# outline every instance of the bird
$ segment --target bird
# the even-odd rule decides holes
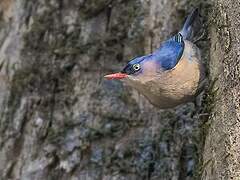
[[[177,33],[167,40],[160,44],[159,48],[150,54],[134,58],[128,62],[126,66],[120,72],[106,75],[107,76],[103,76],[109,80],[120,80],[124,82],[135,89],[141,94],[147,98],[151,104],[161,109],[173,108],[181,104],[184,104],[195,100],[196,96],[202,92],[204,85],[204,81],[206,77],[205,68],[201,56],[200,49],[194,44],[194,37],[199,29],[195,29],[199,16],[200,16],[198,8],[194,8],[187,17],[181,30]]]

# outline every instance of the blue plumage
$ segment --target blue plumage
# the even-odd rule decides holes
[[[156,50],[153,54],[154,57],[160,65],[160,67],[164,70],[168,70],[174,68],[178,62],[182,55],[184,48],[184,43],[180,36],[179,38],[177,37],[182,35],[178,34],[169,40],[165,42],[161,45],[159,49]]]
[[[138,64],[142,65],[144,62],[149,61],[155,61],[155,62],[157,66],[158,64],[159,70],[169,70],[175,67],[181,57],[184,50],[184,42],[182,37],[181,34],[178,34],[163,43],[162,44],[156,51],[151,54],[144,56],[135,58],[129,62],[122,72],[125,73],[129,74],[133,74],[137,75],[143,71],[140,69],[136,71],[134,70],[133,65]]]

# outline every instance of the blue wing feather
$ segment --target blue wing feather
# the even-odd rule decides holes
[[[177,36],[174,36],[174,37],[167,41],[162,44],[159,49],[156,50],[153,54],[154,57],[160,65],[164,70],[168,70],[174,68],[180,59],[183,53],[184,49],[184,41],[180,39],[180,40],[175,37]]]
[[[136,74],[136,75],[140,73],[142,72],[142,70],[137,72],[137,73],[133,70],[133,65],[135,64],[142,63],[153,60],[156,61],[157,64],[161,70],[168,70],[174,68],[180,59],[183,53],[184,49],[184,43],[183,38],[181,34],[177,34],[167,41],[166,41],[152,54],[147,55],[145,56],[137,57],[133,59],[129,62],[128,63],[121,72],[129,74]]]

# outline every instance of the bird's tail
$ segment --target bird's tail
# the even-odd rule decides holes
[[[193,38],[200,32],[202,22],[201,24],[199,16],[199,12],[198,8],[195,8],[188,16],[181,31],[180,32],[180,33],[183,37],[183,39],[190,40],[190,41],[194,39]]]

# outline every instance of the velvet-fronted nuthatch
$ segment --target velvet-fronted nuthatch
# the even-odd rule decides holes
[[[157,50],[151,54],[133,59],[126,65],[120,73],[111,74],[104,76],[108,79],[121,79],[142,94],[154,105],[162,109],[176,107],[174,106],[194,100],[196,96],[201,92],[203,81],[205,78],[204,68],[199,49],[193,42],[194,30],[193,26],[199,15],[198,9],[194,9],[187,18],[181,31],[167,41],[163,42]]]

